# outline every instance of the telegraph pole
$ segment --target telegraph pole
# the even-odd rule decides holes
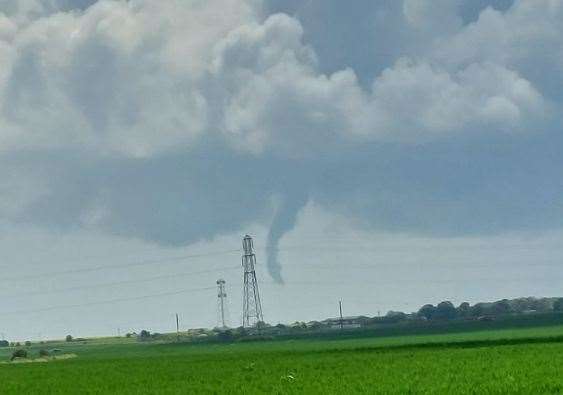
[[[179,325],[179,317],[177,313],[176,312],[175,318],[176,316],[176,321],[177,337],[177,342],[181,341],[180,340]]]
[[[342,300],[340,300],[339,303],[340,320],[340,329],[343,330],[343,322],[342,305]]]
[[[242,257],[242,265],[244,270],[243,309],[243,327],[248,328],[252,327],[258,323],[263,321],[263,317],[261,303],[259,293],[258,284],[255,271],[256,258],[254,252],[252,238],[248,235],[246,235],[243,240],[243,247],[244,253]]]

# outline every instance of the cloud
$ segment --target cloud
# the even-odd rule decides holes
[[[275,14],[261,21],[249,2],[245,8],[232,0],[222,0],[207,4],[174,2],[158,5],[152,1],[121,2],[101,1],[81,12],[49,14],[18,30],[6,51],[13,55],[4,61],[9,72],[3,82],[3,148],[7,149],[20,147],[53,149],[85,146],[110,154],[144,157],[189,148],[203,135],[219,131],[230,145],[256,154],[271,151],[287,156],[306,154],[320,140],[329,145],[361,136],[371,139],[396,140],[425,139],[483,124],[513,129],[518,122],[541,113],[542,97],[533,84],[507,65],[479,59],[453,69],[443,66],[432,57],[416,59],[400,58],[375,78],[371,88],[362,88],[353,69],[348,68],[328,74],[320,72],[314,48],[305,43],[303,27],[298,20],[284,14]],[[418,26],[433,15],[423,4],[405,2],[404,7],[407,23]],[[237,10],[217,20],[218,9]],[[454,8],[443,6],[447,14],[455,15]],[[159,29],[148,29],[149,22],[158,25]],[[408,118],[402,115],[404,104]],[[453,40],[462,40],[462,33]]]
[[[518,131],[529,117],[540,116],[544,105],[541,94],[526,80],[513,71],[497,65],[475,63],[455,73],[450,73],[443,69],[432,66],[428,63],[418,63],[405,60],[400,60],[393,69],[385,70],[380,77],[374,82],[372,108],[376,119],[365,128],[369,133],[378,122],[382,122],[380,127],[389,139],[403,138],[408,141],[423,140],[441,135],[448,137],[455,133],[477,133],[480,129],[489,133],[496,130]]]
[[[59,13],[40,18],[20,30],[12,43],[12,59],[5,59],[5,66],[12,71],[5,80],[2,98],[3,106],[3,149],[25,144],[25,148],[66,148],[72,146],[88,147],[106,152],[136,156],[149,156],[160,151],[189,146],[193,139],[207,129],[207,104],[202,87],[207,60],[211,55],[208,49],[229,29],[242,23],[246,16],[244,7],[237,7],[238,2],[226,1],[205,6],[186,7],[183,2],[171,2],[158,6],[152,1],[120,2],[105,1],[96,3],[83,13]],[[216,18],[219,9],[230,10],[229,17]],[[149,28],[155,23],[159,29]]]
[[[504,12],[489,8],[485,9],[476,21],[447,40],[443,40],[432,55],[434,60],[451,68],[460,67],[471,63],[487,61],[510,67],[541,90],[544,95],[559,102],[561,101],[561,84],[556,76],[563,66],[563,56],[560,37],[563,29],[560,22],[563,15],[563,4],[559,1],[540,0],[532,2],[519,1],[512,7]]]
[[[405,0],[403,4],[403,13],[408,24],[418,30],[425,31],[432,31],[433,33],[446,34],[455,32],[461,27],[462,23],[461,17],[458,13],[459,1],[445,0],[439,0],[435,1],[427,0]]]
[[[418,2],[260,2],[256,0],[173,1],[159,2],[152,0],[74,2],[54,1],[0,1],[0,176],[1,180],[0,215],[6,220],[65,230],[85,228],[172,245],[182,245],[236,231],[254,223],[271,224],[268,248],[272,276],[281,280],[275,245],[291,229],[300,210],[311,198],[328,210],[356,218],[358,225],[387,230],[453,234],[555,226],[561,206],[547,203],[559,195],[562,186],[552,180],[561,160],[551,152],[561,140],[557,120],[561,99],[557,84],[561,59],[560,2],[503,2]]]
[[[490,63],[474,63],[453,72],[427,61],[418,61],[402,58],[376,78],[370,90],[362,89],[353,70],[347,69],[327,75],[318,72],[314,51],[303,43],[302,27],[292,18],[281,14],[269,17],[262,25],[246,26],[233,32],[219,46],[215,73],[226,88],[225,132],[239,146],[255,153],[267,151],[289,156],[306,155],[308,151],[332,149],[344,140],[419,141],[466,131],[472,127],[487,127],[493,130],[517,130],[528,117],[541,116],[543,105],[541,94],[515,71]]]

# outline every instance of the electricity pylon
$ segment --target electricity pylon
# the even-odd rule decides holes
[[[227,295],[225,291],[225,280],[221,279],[216,281],[218,288],[218,305],[219,319],[219,323],[222,329],[228,328],[227,327],[225,318],[226,300]]]
[[[244,253],[242,257],[242,264],[244,271],[243,314],[243,327],[248,328],[255,326],[259,322],[263,321],[262,309],[261,304],[257,279],[255,271],[256,258],[254,252],[252,238],[248,235],[246,235],[243,240],[243,247]]]

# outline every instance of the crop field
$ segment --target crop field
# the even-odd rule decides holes
[[[463,394],[486,393],[539,394],[563,393],[563,326],[435,335],[359,338],[339,340],[293,340],[214,344],[178,344],[122,343],[100,339],[89,344],[58,344],[62,351],[76,357],[63,360],[0,365],[0,394],[90,394],[113,393],[131,394],[258,393],[272,394],[299,393],[339,394],[352,393],[424,393]],[[9,349],[0,352],[0,360],[8,361]]]

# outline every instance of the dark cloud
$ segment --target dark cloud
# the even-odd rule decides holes
[[[51,25],[39,21],[17,32],[18,40],[6,41],[5,77],[0,73],[0,94],[3,147],[0,207],[2,219],[65,231],[87,228],[170,246],[180,246],[234,232],[245,233],[245,227],[258,223],[271,227],[267,243],[269,272],[278,282],[282,280],[277,244],[294,226],[301,210],[311,199],[329,212],[338,212],[367,229],[448,236],[559,228],[561,224],[563,183],[557,175],[563,163],[558,151],[563,141],[556,115],[560,97],[548,88],[558,69],[539,45],[529,48],[513,35],[513,24],[538,26],[532,4],[520,5],[518,19],[490,9],[483,19],[474,17],[489,5],[506,12],[510,2],[462,2],[452,15],[448,6],[441,10],[449,22],[435,28],[435,15],[423,7],[405,10],[399,1],[268,2],[265,13],[288,12],[260,20],[248,11],[218,21],[216,9],[239,9],[240,1],[222,0],[193,9],[180,0],[159,6],[149,0],[139,3],[134,13],[125,2],[106,2],[83,13],[61,16]],[[548,39],[535,28],[529,42],[550,44],[547,48],[557,48],[559,37]],[[92,2],[57,2],[56,9],[87,8]],[[154,18],[163,29],[156,31],[145,22]],[[490,31],[502,34],[505,40],[489,40]],[[557,13],[543,22],[557,26]]]
[[[318,204],[355,219],[369,229],[441,236],[459,236],[493,234],[515,231],[542,231],[561,228],[563,183],[559,178],[557,169],[563,164],[557,148],[563,141],[559,131],[540,136],[515,138],[509,137],[442,142],[437,144],[407,147],[390,145],[365,147],[352,153],[350,159],[325,170],[324,180],[316,187],[313,197]]]

